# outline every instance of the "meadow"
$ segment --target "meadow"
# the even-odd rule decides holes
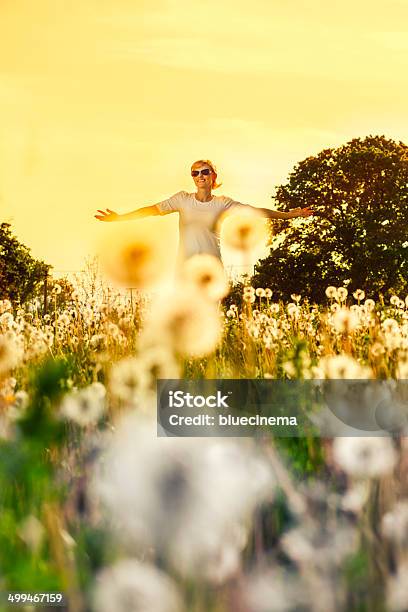
[[[228,298],[230,288],[218,263],[204,255],[192,259],[179,285],[168,293],[117,292],[94,275],[78,276],[74,293],[62,301],[60,284],[54,282],[47,310],[39,300],[21,307],[4,299],[0,304],[0,591],[42,592],[59,591],[66,593],[69,611],[94,610],[101,612],[167,612],[402,611],[408,609],[408,445],[403,426],[386,436],[273,438],[174,438],[157,437],[156,408],[156,379],[225,378],[308,380],[403,380],[408,378],[408,296],[395,296],[377,303],[360,289],[350,294],[345,287],[326,287],[326,304],[316,305],[293,293],[290,303],[276,302],[269,287],[254,289],[247,277],[235,302]],[[124,285],[141,287],[156,271],[140,249],[126,258]]]

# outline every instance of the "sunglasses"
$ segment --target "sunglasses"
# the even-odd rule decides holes
[[[201,170],[193,170],[191,171],[191,175],[192,177],[196,177],[200,175],[201,173],[203,176],[207,176],[210,175],[212,171],[210,169],[206,168],[205,168]]]

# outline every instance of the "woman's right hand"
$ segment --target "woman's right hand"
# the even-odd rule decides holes
[[[96,211],[102,214],[98,215],[95,215],[95,218],[99,220],[104,221],[111,222],[118,221],[120,215],[113,211],[107,208],[106,211],[100,210]]]

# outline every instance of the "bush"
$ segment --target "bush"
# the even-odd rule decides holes
[[[0,226],[0,299],[8,299],[14,302],[16,301],[22,304],[38,294],[38,292],[48,273],[50,266],[41,261],[35,260],[30,254],[30,249],[18,241],[13,235],[10,229],[10,224],[3,222]]]

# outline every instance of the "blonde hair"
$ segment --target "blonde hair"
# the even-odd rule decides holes
[[[209,160],[201,159],[196,161],[191,165],[193,166],[198,163],[205,164],[211,168],[213,174],[212,183],[212,189],[216,189],[222,185],[221,181],[219,184],[217,181],[217,173],[216,166]]]

